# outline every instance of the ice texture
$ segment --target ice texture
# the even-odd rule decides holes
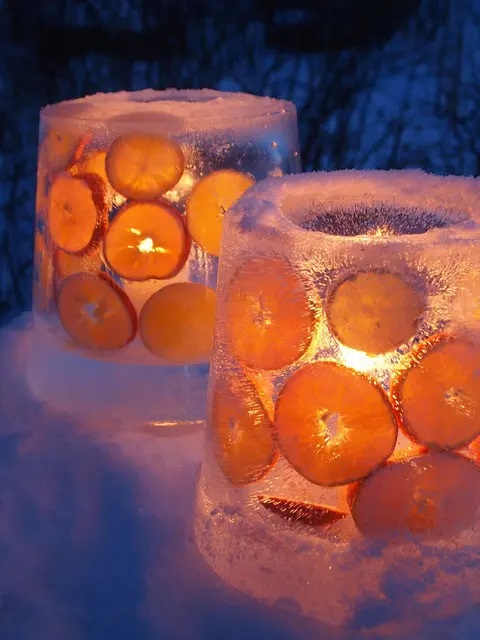
[[[209,412],[204,459],[197,492],[196,541],[208,563],[228,584],[265,602],[294,607],[310,617],[343,628],[362,626],[383,637],[425,638],[419,630],[423,623],[430,625],[480,605],[480,515],[477,491],[454,496],[458,507],[471,504],[476,518],[451,535],[435,536],[407,534],[368,537],[359,531],[351,516],[347,480],[339,486],[326,486],[307,479],[278,451],[278,396],[295,374],[320,361],[333,362],[364,374],[388,395],[400,372],[412,365],[411,354],[418,344],[444,333],[468,341],[474,354],[480,345],[479,301],[480,285],[480,179],[435,176],[418,171],[338,171],[268,179],[250,190],[229,213],[225,224],[218,284],[217,318],[209,392]],[[328,309],[337,285],[363,272],[394,274],[425,305],[413,330],[398,345],[377,355],[346,346],[333,332]],[[252,261],[271,269],[272,261],[284,263],[300,278],[315,316],[315,329],[310,343],[293,363],[275,368],[257,366],[260,355],[237,350],[242,321],[231,314],[245,298],[260,308],[245,330],[260,324],[265,332],[289,314],[285,330],[298,320],[289,308],[288,292],[284,292],[284,309],[276,304],[274,320],[262,299],[261,270],[257,279],[230,293],[238,275]],[[224,450],[239,451],[249,427],[239,434],[237,425],[243,421],[257,431],[266,420],[265,412],[273,422],[273,443],[278,459],[254,476],[246,451],[243,461],[246,483],[236,485],[228,480],[228,463],[239,478],[238,458],[225,459]],[[267,496],[334,508],[346,514],[344,518],[316,529],[265,510],[257,498]],[[406,459],[424,452],[399,430],[392,459]],[[231,398],[225,395],[225,380],[247,400],[244,415],[233,414]],[[232,422],[230,435],[219,435],[219,415]],[[271,349],[277,353],[287,339],[280,332],[271,339]],[[464,447],[461,452],[472,466],[473,451]],[[367,454],[371,441],[351,456]],[[257,437],[258,446],[265,446],[266,435]],[[399,308],[398,325],[403,319]],[[354,409],[355,395],[349,401]]]
[[[256,128],[277,117],[282,120],[288,112],[295,120],[296,116],[295,106],[288,101],[236,92],[225,92],[208,89],[179,90],[171,88],[163,90],[146,89],[132,92],[100,93],[47,106],[42,109],[42,117],[50,119],[64,119],[95,122],[102,126],[111,121],[119,122],[123,125],[162,122],[166,128],[172,127],[172,132],[178,127],[177,131],[188,129],[194,131],[231,128],[236,129],[244,127]]]
[[[200,285],[210,296],[216,287],[218,257],[195,236],[187,222],[187,203],[196,185],[216,171],[236,172],[249,181],[259,181],[270,176],[300,171],[295,105],[284,101],[244,94],[207,90],[146,90],[142,91],[99,94],[47,106],[41,111],[37,186],[34,296],[34,326],[29,363],[29,380],[33,391],[59,408],[66,411],[75,397],[82,398],[83,418],[88,420],[109,419],[121,424],[193,422],[203,419],[208,368],[208,347],[200,357],[173,360],[148,349],[141,337],[141,323],[137,321],[150,298],[165,287],[182,283]],[[131,224],[116,251],[121,261],[135,250],[135,273],[122,272],[109,258],[106,246],[108,234],[124,210],[134,203],[141,208],[143,195],[124,193],[106,167],[106,154],[111,152],[114,141],[123,140],[125,134],[167,140],[163,148],[166,155],[169,144],[174,145],[170,152],[180,167],[173,183],[153,193],[150,202],[171,206],[177,234],[185,237],[184,249],[164,245],[163,226],[159,224],[153,229],[146,216]],[[66,278],[62,269],[72,273],[100,274],[116,287],[122,301],[126,302],[135,339],[113,350],[87,348],[68,334],[59,316],[59,292]],[[105,190],[106,213],[102,210],[89,244],[81,250],[63,245],[52,230],[52,189],[59,176],[92,174]],[[157,250],[165,255],[178,253],[178,267],[169,274],[141,273],[136,265],[145,257],[155,257]],[[84,205],[77,201],[63,203],[60,215],[66,218]],[[117,174],[129,178],[128,158],[133,148],[115,166]],[[66,236],[84,231],[78,219]],[[185,310],[179,321],[193,317],[195,312]],[[80,312],[86,316],[93,310],[84,306]],[[185,335],[189,330],[178,328],[178,337]],[[215,202],[216,190],[210,194],[210,202]],[[197,219],[202,216],[199,204],[196,208]],[[68,192],[60,191],[60,196],[68,199]],[[99,374],[105,382],[98,385]]]

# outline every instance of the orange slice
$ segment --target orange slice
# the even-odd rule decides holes
[[[478,437],[470,444],[468,450],[469,452],[477,462],[480,462],[480,437]]]
[[[51,186],[48,209],[48,221],[53,241],[61,250],[71,253],[83,253],[92,249],[96,244],[107,226],[108,214],[105,189],[99,177],[92,174],[82,174],[74,177],[64,173],[58,175]]]
[[[59,128],[51,129],[48,131],[43,140],[40,147],[39,156],[41,160],[45,165],[48,171],[54,173],[65,170],[71,161],[81,140],[77,132],[71,130]]]
[[[346,484],[366,476],[387,459],[392,453],[397,439],[397,423],[391,406],[383,391],[365,376],[334,362],[323,361],[307,365],[293,374],[287,381],[278,398],[275,413],[275,424],[279,445],[287,461],[305,478],[316,484],[330,486]]]
[[[184,157],[181,149],[177,143],[165,137],[156,135],[128,134],[116,139],[112,144],[106,156],[106,173],[113,188],[125,197],[140,200],[149,200],[157,198],[173,187],[180,179],[184,170]]]
[[[95,149],[85,153],[75,162],[69,167],[69,171],[72,175],[76,175],[84,173],[89,173],[97,175],[103,180],[106,185],[109,185],[105,167],[105,163],[107,152],[105,149]]]
[[[398,347],[415,335],[421,316],[426,307],[426,297],[397,275],[380,271],[370,271],[358,273],[340,282],[331,293],[327,302],[327,315],[332,331],[341,343],[350,348],[360,350],[372,355],[388,352]]]
[[[147,301],[141,311],[140,318],[140,335],[146,347],[155,355],[170,362],[181,364],[208,362],[211,348],[214,324],[216,295],[213,290],[201,284],[188,282],[167,285],[152,295]]]
[[[60,320],[65,330],[78,345],[91,349],[108,350],[114,350],[123,347],[133,340],[137,331],[137,318],[135,310],[126,294],[107,275],[97,274],[77,273],[66,278],[61,285],[58,293],[57,304]]]
[[[160,279],[170,278],[180,272],[186,262],[190,248],[190,241],[180,214],[173,206],[165,202],[156,203],[137,203],[127,204],[120,210],[111,223],[105,238],[104,247],[105,257],[111,268],[117,275],[128,280],[141,281],[151,278]]]
[[[349,496],[349,500],[352,516],[358,529],[367,535],[391,537],[397,535],[442,537],[453,535],[478,522],[478,510],[480,506],[480,468],[464,456],[458,454],[437,452],[415,457],[399,462],[388,463],[365,480],[354,487]]]
[[[269,470],[277,458],[273,439],[272,426],[265,409],[252,385],[243,377],[218,380],[212,395],[211,418],[217,461],[223,473],[232,484],[243,485],[259,481]]]
[[[231,280],[227,293],[225,312],[225,328],[235,355],[250,367],[267,370],[277,369],[291,364],[300,358],[308,348],[312,339],[316,322],[304,285],[299,275],[283,260],[276,258],[254,258],[240,267]]]
[[[270,512],[280,516],[285,519],[294,522],[310,526],[323,526],[333,524],[347,515],[346,513],[332,507],[297,501],[285,498],[281,498],[264,495],[258,495],[258,499],[261,505]]]
[[[201,179],[193,189],[187,201],[187,227],[193,239],[209,254],[219,256],[223,221],[224,214],[255,181],[250,175],[234,170],[218,170]]]
[[[428,447],[444,449],[456,449],[468,444],[480,433],[480,349],[466,340],[443,337],[423,342],[412,354],[412,365],[394,386],[392,392],[395,403],[399,408],[402,425],[413,440]]]

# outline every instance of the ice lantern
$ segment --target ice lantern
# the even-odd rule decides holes
[[[149,423],[166,426],[203,420],[209,357],[213,327],[218,256],[223,214],[239,196],[257,180],[300,170],[295,105],[270,98],[205,90],[172,90],[101,94],[46,107],[41,111],[35,255],[34,323],[29,368],[30,385],[36,394],[62,409],[79,414],[83,420],[98,420],[130,425]]]
[[[217,319],[210,382],[206,450],[197,492],[196,539],[200,550],[213,569],[231,585],[269,603],[285,602],[311,617],[337,626],[410,624],[456,613],[480,600],[480,470],[476,458],[480,422],[480,182],[474,179],[431,176],[418,171],[364,172],[347,171],[293,176],[265,181],[243,196],[227,216],[220,264]]]

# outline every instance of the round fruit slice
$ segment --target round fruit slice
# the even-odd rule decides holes
[[[97,175],[103,180],[105,184],[109,185],[105,167],[105,162],[107,151],[103,149],[99,150],[95,149],[85,153],[75,162],[70,166],[69,171],[72,175],[76,175],[84,173],[91,173]]]
[[[213,290],[203,285],[197,283],[183,282],[165,286],[150,297],[145,304],[140,314],[140,335],[146,347],[155,355],[170,362],[182,364],[208,362],[211,348],[214,324],[216,296]]]
[[[480,349],[465,339],[445,339],[429,341],[420,345],[417,350],[423,357],[412,357],[412,366],[400,379],[392,391],[393,398],[400,411],[402,423],[407,433],[413,440],[431,448],[452,449],[459,448],[471,442],[480,432]]]
[[[339,520],[344,518],[347,514],[344,512],[332,507],[297,501],[285,498],[281,498],[264,495],[259,495],[258,500],[266,510],[287,520],[301,524],[312,526],[323,526],[333,524]]]
[[[65,170],[74,155],[79,143],[80,139],[77,132],[66,129],[51,129],[46,134],[41,144],[39,154],[41,161],[45,164],[48,171],[54,173]]]
[[[259,369],[270,370],[280,368],[293,363],[301,357],[309,347],[314,333],[316,321],[302,280],[285,261],[275,258],[254,258],[240,267],[231,280],[227,293],[225,317],[225,328],[235,355],[249,366]]]
[[[211,419],[217,459],[222,472],[232,484],[242,485],[259,481],[269,470],[277,459],[273,440],[272,425],[264,408],[253,386],[243,377],[232,379],[219,379],[212,394]]]
[[[194,240],[209,254],[219,256],[223,221],[224,214],[255,181],[250,175],[234,170],[221,170],[212,173],[199,181],[190,194],[187,204],[187,223],[188,229]]]
[[[76,343],[89,349],[112,350],[123,347],[133,340],[137,331],[137,319],[135,310],[126,294],[107,276],[82,273],[78,273],[70,276],[64,280],[60,287],[57,300],[57,304],[60,320],[65,330]]]
[[[167,138],[160,136],[137,134],[127,134],[116,139],[112,144],[106,156],[106,173],[113,188],[125,197],[140,200],[149,200],[157,198],[173,187],[181,177],[184,169],[184,157],[181,149],[178,144]]]
[[[367,535],[392,537],[396,535],[440,537],[454,535],[478,522],[478,512],[480,505],[480,468],[470,460],[459,454],[435,452],[397,462],[388,463],[365,480],[352,488],[349,497],[352,516],[358,529]]]
[[[480,462],[480,437],[478,437],[470,444],[468,449],[469,453],[477,462],[477,463]]]
[[[83,253],[91,249],[102,235],[107,225],[108,213],[105,188],[101,179],[93,174],[82,174],[74,177],[66,174],[61,174],[54,180],[51,188],[48,209],[48,220],[53,242],[62,250],[71,253]]]
[[[383,391],[364,376],[336,363],[323,361],[305,366],[290,377],[281,391],[276,405],[275,424],[279,445],[287,461],[305,478],[316,484],[330,486],[346,484],[365,477],[381,464],[392,454],[397,439],[397,424],[391,407]]]
[[[164,279],[174,276],[181,270],[187,259],[190,248],[190,242],[182,218],[176,209],[169,203],[134,203],[125,205],[118,213],[110,225],[105,238],[104,247],[105,257],[112,270],[119,276],[128,280],[141,281],[151,278]]]
[[[340,282],[331,293],[327,302],[327,315],[332,331],[341,343],[348,347],[366,352],[368,354],[381,354],[395,349],[415,335],[420,318],[426,307],[426,297],[397,275],[380,271],[369,271],[358,273]]]

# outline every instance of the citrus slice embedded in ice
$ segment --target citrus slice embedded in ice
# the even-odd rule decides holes
[[[71,253],[83,253],[93,248],[103,233],[107,225],[108,217],[108,211],[106,203],[106,193],[102,180],[94,174],[82,174],[74,177],[66,173],[58,174],[51,187],[48,208],[48,222],[53,242],[62,250]]]
[[[333,507],[303,502],[285,498],[274,497],[266,495],[258,495],[258,500],[266,510],[287,520],[301,524],[312,526],[324,526],[334,523],[343,518],[348,514]]]
[[[365,376],[334,362],[321,361],[303,367],[292,375],[281,390],[275,408],[275,426],[280,447],[287,461],[305,478],[316,484],[330,486],[346,484],[365,477],[381,464],[392,454],[397,439],[397,425],[393,410],[383,391]]]
[[[146,347],[155,355],[167,361],[180,364],[208,362],[209,358],[213,334],[216,298],[215,293],[212,289],[201,284],[188,282],[169,284],[152,295],[147,301],[141,311],[139,324],[141,337]]]
[[[478,510],[480,506],[480,468],[473,462],[460,454],[435,452],[396,462],[388,463],[362,482],[353,486],[350,492],[349,499],[352,516],[358,529],[367,535],[392,537],[396,535],[419,536],[444,536],[453,535],[478,522]]]
[[[110,224],[104,243],[105,258],[113,271],[120,277],[131,280],[140,281],[151,278],[164,279],[172,277],[180,271],[186,262],[190,248],[190,241],[180,214],[173,206],[165,202],[149,203],[129,203],[123,206]]]
[[[240,266],[230,282],[225,302],[225,328],[235,355],[250,367],[267,370],[277,369],[293,363],[303,355],[310,345],[315,328],[316,320],[303,282],[290,265],[278,258],[254,258]]]
[[[65,330],[76,343],[84,347],[92,349],[114,350],[123,347],[133,340],[137,331],[137,318],[135,310],[128,297],[107,275],[99,274],[77,273],[66,278],[60,286],[57,299],[57,304],[60,320]]]
[[[398,347],[415,335],[420,318],[426,307],[426,297],[398,275],[381,271],[363,271],[349,277],[336,285],[327,302],[327,315],[331,329],[340,342],[350,348],[360,350],[373,355],[388,352]]]
[[[173,187],[181,177],[184,170],[184,157],[181,149],[177,143],[163,136],[140,134],[127,134],[116,139],[112,144],[106,156],[106,173],[113,188],[125,197],[140,200],[149,200],[157,198]]]
[[[212,395],[211,418],[217,461],[223,473],[232,484],[243,485],[258,481],[269,471],[277,457],[273,440],[272,425],[265,409],[254,388],[246,378],[236,377],[234,378],[223,378],[217,381]]]
[[[412,365],[394,386],[392,396],[399,409],[402,423],[407,433],[413,440],[431,448],[456,449],[468,444],[480,433],[480,348],[464,339],[445,338],[425,341],[412,354]]]
[[[108,180],[105,167],[105,161],[107,153],[106,149],[93,149],[82,154],[80,158],[70,166],[68,170],[72,175],[76,175],[84,173],[91,173],[100,177],[106,185],[110,186]]]
[[[65,170],[71,161],[81,140],[77,132],[66,129],[53,128],[48,131],[40,145],[39,158],[49,172],[54,173]]]
[[[219,256],[223,221],[224,214],[255,181],[250,175],[234,170],[218,170],[201,179],[193,189],[187,201],[187,225],[192,238],[209,254]]]

